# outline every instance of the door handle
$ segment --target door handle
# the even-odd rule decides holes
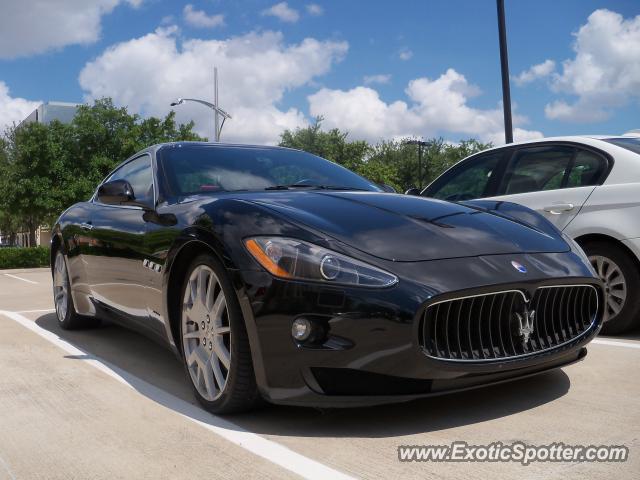
[[[81,223],[81,225],[80,225],[83,230],[88,231],[92,230],[94,228],[90,221],[89,223]]]
[[[550,213],[554,215],[559,215],[565,212],[568,212],[574,209],[574,204],[570,203],[557,203],[559,204],[554,204],[543,208],[544,211]]]

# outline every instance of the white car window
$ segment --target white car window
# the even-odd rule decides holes
[[[602,176],[603,171],[606,167],[606,162],[600,155],[584,150],[579,150],[575,156],[572,167],[566,182],[565,188],[571,188],[596,185]]]
[[[521,149],[516,154],[505,177],[504,194],[514,194],[557,189],[561,188],[563,179],[571,163],[574,153],[574,149],[570,147],[557,146],[539,147]]]
[[[440,185],[436,184],[434,189],[427,194],[438,199],[453,201],[460,201],[484,197],[490,180],[494,171],[503,157],[502,150],[476,158],[467,162],[463,163],[461,167],[452,172],[451,176],[444,181]]]

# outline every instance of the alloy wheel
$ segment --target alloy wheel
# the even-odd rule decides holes
[[[182,313],[182,340],[186,365],[194,385],[201,396],[209,401],[217,400],[223,392],[227,383],[231,361],[231,333],[226,299],[219,280],[213,270],[208,265],[198,265],[191,273],[184,295]]]
[[[624,276],[619,266],[609,258],[601,255],[588,256],[590,261],[605,286],[607,301],[604,321],[608,321],[616,317],[624,307],[627,295],[627,284]]]
[[[67,315],[68,301],[68,297],[69,293],[68,288],[68,274],[64,257],[60,252],[56,256],[53,275],[53,288],[55,308],[59,321],[64,321]]]

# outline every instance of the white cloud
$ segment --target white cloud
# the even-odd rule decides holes
[[[220,14],[214,15],[207,15],[203,10],[195,10],[192,4],[187,4],[183,10],[183,15],[186,23],[197,28],[212,28],[224,25],[224,15]]]
[[[293,9],[288,6],[287,2],[281,2],[274,5],[269,8],[262,11],[262,15],[267,16],[273,16],[279,19],[284,22],[293,23],[297,22],[299,19],[299,14],[297,10]]]
[[[100,38],[102,16],[110,13],[119,4],[126,3],[133,7],[139,7],[144,0],[58,0],[54,1],[30,0],[13,0],[2,2],[0,17],[0,59],[8,59],[36,54],[74,44],[92,44]]]
[[[410,81],[405,91],[410,102],[398,100],[388,104],[381,99],[377,91],[368,87],[361,86],[345,91],[324,88],[308,97],[311,116],[324,116],[326,127],[336,127],[348,130],[353,138],[375,141],[384,138],[411,136],[426,136],[438,135],[444,132],[473,136],[498,143],[504,143],[502,111],[499,105],[494,109],[479,109],[471,107],[467,103],[469,98],[480,94],[480,90],[468,82],[464,76],[452,69],[448,70],[434,81],[424,77]],[[514,133],[518,139],[541,138],[543,133],[517,128]],[[526,123],[526,118],[515,114],[514,122],[519,125]]]
[[[534,65],[528,69],[522,72],[514,78],[515,83],[520,86],[522,86],[532,82],[536,80],[550,76],[555,70],[555,61],[548,59],[543,62],[539,64]]]
[[[8,86],[2,81],[0,81],[0,135],[4,132],[6,128],[19,123],[42,103],[38,101],[30,101],[23,98],[11,97]]]
[[[380,84],[386,84],[390,83],[391,79],[391,74],[376,74],[374,75],[363,76],[363,81],[365,85]]]
[[[96,59],[85,66],[80,74],[80,85],[87,92],[86,101],[110,95],[118,105],[127,105],[132,111],[159,116],[168,113],[170,101],[177,97],[192,97],[212,100],[212,72],[214,63],[219,69],[221,106],[234,117],[225,123],[223,135],[225,141],[260,143],[276,143],[283,129],[304,126],[307,120],[304,114],[296,108],[283,109],[278,106],[286,91],[305,85],[329,71],[334,63],[342,59],[348,48],[347,42],[324,41],[308,38],[296,44],[286,44],[281,33],[269,31],[252,33],[222,40],[202,40],[194,39],[178,41],[175,27],[159,29],[153,33],[112,46]],[[211,138],[212,118],[209,110],[199,105],[189,103],[175,108],[179,121],[195,120],[198,131]]]
[[[589,123],[607,120],[611,113],[595,103],[591,103],[587,100],[581,99],[572,104],[562,100],[557,100],[545,105],[544,111],[547,118],[555,120],[559,120],[577,123]]]
[[[407,47],[403,47],[398,53],[400,59],[404,61],[406,61],[412,58],[413,56],[413,52],[409,49]]]
[[[619,14],[605,9],[595,10],[589,17],[586,24],[581,27],[575,35],[576,39],[574,45],[575,57],[562,63],[562,72],[553,77],[552,88],[555,92],[576,96],[576,100],[572,104],[565,100],[558,100],[544,107],[547,118],[575,122],[591,122],[604,120],[611,116],[613,110],[640,99],[640,15],[626,19]]]
[[[319,16],[323,14],[325,12],[324,11],[323,7],[317,4],[307,4],[306,7],[307,12],[311,15],[315,16]]]

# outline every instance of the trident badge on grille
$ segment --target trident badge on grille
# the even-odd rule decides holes
[[[524,348],[529,342],[530,336],[534,330],[534,324],[535,310],[529,311],[525,306],[523,314],[516,312],[515,314],[518,320],[519,324],[519,328],[518,335],[521,337],[523,346]]]

